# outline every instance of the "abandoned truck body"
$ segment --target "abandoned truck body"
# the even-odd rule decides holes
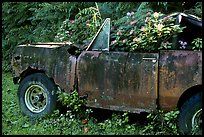
[[[127,111],[135,113],[146,112],[150,112],[159,109],[170,111],[176,108],[180,109],[179,125],[182,132],[188,134],[191,128],[197,123],[201,128],[202,120],[201,116],[202,112],[202,51],[182,50],[162,50],[157,53],[136,53],[109,51],[110,19],[106,19],[91,43],[87,46],[86,50],[82,50],[80,54],[76,54],[77,46],[71,43],[42,43],[17,46],[14,51],[12,60],[13,76],[14,83],[20,83],[18,94],[20,105],[22,112],[31,117],[40,116],[44,114],[51,113],[56,107],[57,98],[56,93],[57,87],[59,87],[67,92],[72,92],[76,87],[80,96],[87,97],[87,106],[122,111]],[[199,21],[189,18],[190,22],[194,24],[197,30],[201,30],[202,26]],[[184,17],[188,20],[188,15]],[[175,37],[174,42],[177,42]]]

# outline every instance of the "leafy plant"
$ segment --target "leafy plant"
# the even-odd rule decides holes
[[[130,134],[134,134],[132,133],[138,134],[136,127],[137,126],[133,124],[131,125],[128,123],[129,121],[128,113],[126,112],[121,115],[122,114],[112,114],[112,115],[111,119],[108,119],[103,122],[98,123],[100,133],[105,132],[103,133],[108,133],[110,135],[115,135]]]
[[[201,50],[202,48],[202,38],[197,38],[193,40],[191,44],[193,44],[193,45],[192,49],[195,50]]]
[[[86,110],[85,106],[86,102],[86,99],[81,99],[79,96],[78,92],[75,90],[69,93],[63,91],[59,91],[58,94],[58,101],[59,101],[63,104],[61,105],[65,105],[67,109],[70,109],[73,114],[77,116],[77,117],[81,119],[82,118],[87,118],[89,114],[92,111]]]
[[[179,112],[178,110],[167,112],[161,111],[163,110],[160,110],[153,112],[148,115],[147,118],[149,120],[148,125],[147,124],[141,132],[141,134],[150,135],[178,135],[179,133],[177,127],[177,119]]]
[[[169,16],[165,16],[161,13],[155,12],[152,15],[152,11],[148,11],[150,12],[145,13],[142,18],[138,18],[138,14],[133,12],[127,14],[125,22],[122,22],[121,26],[120,26],[113,32],[111,45],[113,49],[116,48],[123,51],[129,50],[132,51],[139,51],[152,52],[157,51],[160,49],[169,49],[171,48],[171,44],[169,41],[175,33],[177,33],[181,32],[185,28],[174,24],[175,18]]]
[[[83,44],[91,40],[99,28],[101,24],[102,19],[98,8],[96,3],[96,7],[91,7],[80,10],[79,13],[77,13],[74,20],[66,19],[63,23],[58,31],[56,36],[55,37],[55,41],[69,41],[80,44]]]
[[[102,129],[111,128],[124,126],[126,123],[127,125],[127,123],[129,119],[127,115],[129,113],[126,112],[125,114],[124,112],[122,116],[120,115],[113,114],[112,117],[112,119],[110,120],[105,120],[105,122],[103,122],[99,123],[99,127],[100,125]]]
[[[144,26],[144,20],[148,15],[152,13],[152,10],[148,8],[145,8],[147,4],[146,3],[142,3],[138,8],[137,12],[135,13],[134,11],[130,11],[123,17],[117,20],[113,21],[113,24],[111,30],[111,37],[110,35],[111,42],[110,49],[113,50],[126,51],[130,51],[130,39],[134,39],[133,35],[134,36],[137,35],[136,33],[138,29],[142,27],[143,24]]]
[[[196,2],[195,5],[191,5],[194,6],[189,9],[184,10],[184,13],[186,13],[198,16],[198,17],[202,18],[202,2]]]

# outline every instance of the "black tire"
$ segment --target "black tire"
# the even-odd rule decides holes
[[[53,81],[50,80],[45,74],[41,73],[35,73],[26,77],[22,80],[18,89],[18,95],[20,108],[22,113],[32,118],[37,117],[39,117],[43,115],[52,113],[52,111],[56,108],[57,98],[56,92],[57,88]]]
[[[194,95],[183,104],[181,108],[180,113],[178,120],[179,120],[178,123],[179,128],[182,134],[188,134],[186,135],[195,134],[202,134],[202,92],[200,92]],[[193,125],[198,125],[199,127],[194,134],[192,131],[193,127],[196,127]]]

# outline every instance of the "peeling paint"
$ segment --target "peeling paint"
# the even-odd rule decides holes
[[[20,45],[22,46],[17,46],[15,50],[13,55],[12,62],[13,71],[15,72],[15,76],[18,77],[29,68],[36,70],[41,70],[45,72],[49,77],[53,78],[56,84],[67,91],[69,91],[73,89],[75,77],[75,75],[76,57],[71,55],[67,52],[67,49],[71,46],[69,45],[58,45],[58,48],[54,47],[44,48],[45,45],[36,47],[36,45],[32,46],[33,45],[25,46],[24,46]],[[18,57],[18,59],[15,58]]]

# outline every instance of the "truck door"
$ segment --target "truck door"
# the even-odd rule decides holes
[[[125,83],[123,88],[124,89],[120,91],[125,97],[126,95],[126,100],[124,97],[122,100],[127,103],[132,108],[134,108],[134,111],[139,112],[145,111],[146,112],[151,112],[149,111],[154,110],[158,107],[156,101],[158,97],[158,88],[157,90],[158,82],[158,57],[159,57],[158,53],[129,53],[128,58],[126,62],[125,69],[124,73],[125,73],[124,79]]]
[[[157,63],[158,53],[139,53],[117,52],[91,51],[83,51],[81,55],[78,57],[77,64],[78,89],[80,95],[88,95],[88,106],[116,110],[128,110],[134,112],[138,112],[145,111],[149,112],[151,110],[156,109],[157,87],[158,61]]]

